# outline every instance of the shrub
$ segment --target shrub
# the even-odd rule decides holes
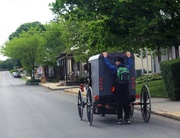
[[[172,60],[164,61],[160,63],[160,64],[162,75],[163,80],[166,92],[167,92],[170,99],[172,100],[176,100],[180,101],[180,84],[179,86],[180,82],[180,71],[178,71],[180,67],[180,59],[174,59]]]
[[[27,79],[26,82],[27,85],[35,85],[39,84],[40,80],[38,79]]]
[[[155,74],[143,75],[139,76],[141,77],[136,78],[136,84],[138,84],[146,82],[146,80],[150,81],[157,80],[161,80],[162,78],[161,74],[159,73],[153,73]]]
[[[78,80],[79,83],[85,83],[87,81],[88,77],[79,77]]]
[[[49,79],[48,82],[56,83],[60,81],[57,79]]]

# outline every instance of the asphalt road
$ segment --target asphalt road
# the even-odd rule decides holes
[[[61,91],[52,91],[44,87],[36,85],[25,85],[25,81],[21,79],[17,78],[13,78],[9,72],[0,72],[0,134],[0,138],[110,138],[108,137],[115,138],[158,138],[180,138],[180,122],[172,119],[161,117],[163,116],[152,115],[149,123],[144,123],[139,111],[135,111],[135,112],[130,125],[116,125],[116,115],[106,115],[104,118],[99,115],[94,115],[94,118],[92,126],[88,126],[87,119],[85,109],[84,110],[84,117],[82,121],[79,119],[77,111],[77,96],[72,94],[68,94]]]

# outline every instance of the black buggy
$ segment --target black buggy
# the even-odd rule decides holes
[[[79,116],[82,121],[83,115],[83,110],[86,105],[87,114],[87,117],[89,125],[92,125],[93,118],[93,114],[103,114],[101,115],[110,114],[117,114],[116,111],[116,106],[114,98],[114,95],[112,91],[112,87],[114,79],[113,75],[112,74],[107,68],[104,63],[103,56],[99,54],[89,58],[89,62],[88,69],[89,75],[88,80],[85,84],[85,88],[83,83],[82,85],[81,83],[80,88],[78,94],[78,104],[77,102]],[[132,67],[130,71],[129,91],[130,93],[130,106],[131,108],[130,113],[130,117],[134,116],[133,115],[134,109],[134,105],[140,105],[140,108],[144,122],[149,122],[151,113],[151,102],[150,93],[148,87],[144,85],[141,90],[140,95],[136,94],[135,85],[136,87],[135,80],[135,64],[134,57],[135,56],[131,55],[132,63]],[[114,60],[116,56],[124,57],[126,63],[126,58],[125,53],[117,52],[115,53],[109,53],[108,55],[108,59],[111,64],[114,64]],[[87,93],[86,94],[85,101],[83,100],[82,95],[83,92]],[[139,102],[135,102],[137,97],[138,99],[140,96],[140,101]]]

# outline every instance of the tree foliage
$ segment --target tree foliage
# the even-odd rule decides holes
[[[28,71],[32,78],[34,78],[34,74],[36,66],[37,64],[38,66],[38,56],[41,51],[38,50],[38,46],[39,47],[44,44],[44,40],[42,36],[41,38],[41,32],[37,32],[36,29],[37,28],[30,28],[27,32],[23,31],[18,37],[15,37],[11,40],[7,42],[3,48],[3,51],[4,55],[10,57],[14,59],[18,59],[20,60],[22,65],[24,69]]]
[[[17,28],[15,32],[14,32],[9,36],[9,40],[11,40],[15,37],[19,37],[19,36],[23,31],[27,32],[30,28],[36,28],[35,32],[36,31],[45,31],[45,28],[44,27],[40,22],[36,21],[37,22],[25,23],[23,24]]]
[[[57,0],[51,4],[51,9],[54,13],[63,17],[69,24],[73,24],[72,26],[77,28],[72,32],[71,32],[69,37],[72,41],[72,46],[76,46],[80,52],[83,48],[87,50],[92,54],[100,52],[105,49],[106,50],[121,50],[119,51],[129,50],[135,52],[140,48],[148,47],[153,50],[175,46],[179,46],[179,7],[180,3],[176,0],[127,0],[87,0]],[[82,57],[84,53],[79,56],[79,52],[74,51],[76,55],[77,52],[77,56]]]
[[[0,61],[0,70],[11,70],[17,67],[21,67],[22,66],[18,64],[20,63],[16,60],[12,59],[7,59],[4,61]]]
[[[66,35],[65,36],[66,31],[64,28],[64,23],[62,22],[51,22],[51,23],[44,25],[34,24],[30,25],[31,23],[24,23],[26,24],[20,26],[20,31],[18,28],[17,31],[13,34],[17,34],[12,39],[6,42],[2,49],[2,53],[6,56],[17,60],[20,60],[24,69],[28,71],[31,76],[33,77],[36,67],[39,66],[45,65],[56,66],[56,58],[57,56],[65,51],[67,43],[69,44]],[[24,30],[25,27],[28,30]]]
[[[168,48],[174,46],[178,49],[179,43],[179,20],[179,9],[180,3],[176,0],[110,0],[57,0],[51,4],[51,9],[56,16],[57,19],[45,25],[38,22],[26,23],[17,28],[17,30],[9,36],[9,41],[6,42],[3,51],[4,55],[16,59],[21,60],[22,64],[28,68],[29,72],[32,72],[37,64],[46,65],[56,65],[56,56],[64,52],[73,53],[76,61],[87,61],[90,56],[105,51],[113,52],[116,51],[130,51],[137,53],[140,48],[144,48],[146,47],[151,50],[157,50],[161,48]]]
[[[42,65],[55,65],[56,63],[56,58],[59,54],[63,53],[66,49],[66,45],[67,41],[65,37],[64,36],[66,32],[63,30],[64,26],[63,22],[52,22],[44,26],[46,30],[46,31],[43,32],[42,35],[44,39],[44,45],[43,45],[38,49],[42,52],[39,53],[39,61],[40,61]]]

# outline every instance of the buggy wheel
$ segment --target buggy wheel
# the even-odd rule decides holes
[[[130,108],[130,118],[134,117],[133,116],[134,110],[134,105],[131,105]]]
[[[92,125],[93,119],[93,104],[92,93],[92,89],[90,86],[87,91],[86,99],[87,107],[87,117],[89,125]]]
[[[81,121],[83,117],[83,106],[84,108],[83,103],[81,90],[79,90],[78,95],[78,99],[77,104],[78,108],[78,112],[80,119]]]
[[[144,85],[141,90],[140,102],[141,104],[140,103],[141,107],[141,111],[142,117],[144,121],[145,122],[147,122],[145,123],[149,122],[151,113],[151,100],[149,88],[145,85]]]

